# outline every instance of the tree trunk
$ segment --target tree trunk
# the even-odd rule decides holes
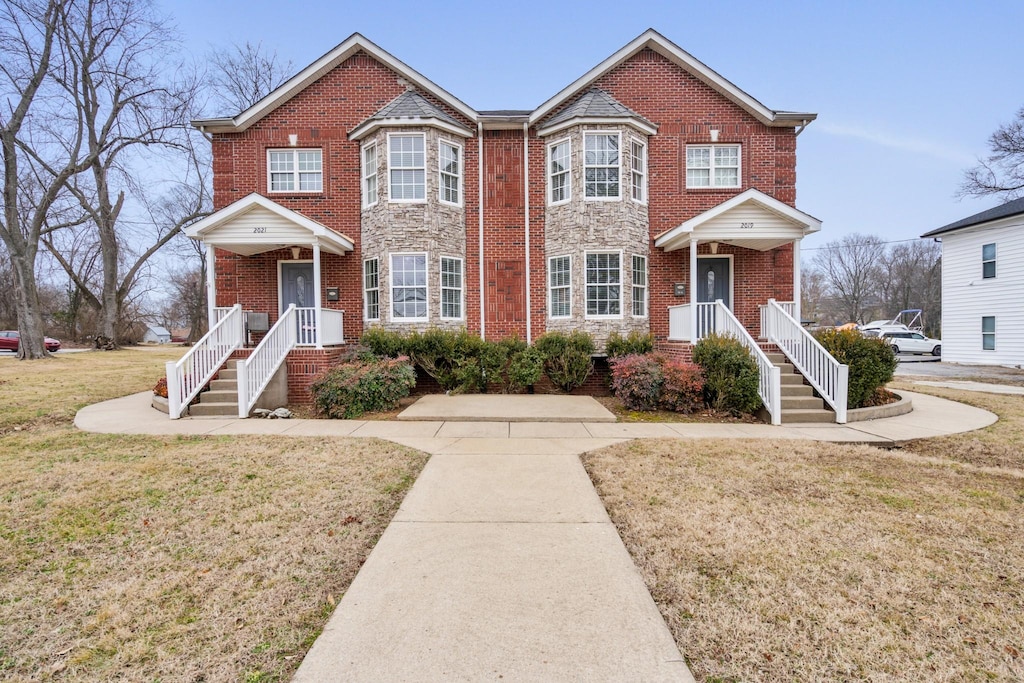
[[[43,319],[40,310],[37,285],[34,270],[34,259],[24,254],[11,253],[11,261],[16,279],[15,298],[20,339],[17,355],[18,359],[40,359],[50,355],[45,348]]]

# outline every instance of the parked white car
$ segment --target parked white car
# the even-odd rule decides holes
[[[882,331],[881,337],[889,342],[896,355],[901,353],[941,355],[941,341],[929,338],[919,332],[909,331]]]

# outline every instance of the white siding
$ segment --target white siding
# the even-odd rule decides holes
[[[261,207],[255,207],[250,210],[233,218],[216,229],[217,241],[225,243],[258,243],[281,244],[295,243],[308,244],[310,240],[310,231]]]
[[[768,238],[800,239],[803,235],[802,228],[791,220],[752,202],[747,202],[729,210],[701,224],[695,231],[700,240],[716,238],[720,240],[753,240]]]
[[[989,227],[968,229],[942,236],[942,361],[970,364],[1024,365],[1024,217],[1019,216],[992,223]],[[982,245],[996,243],[996,278],[982,278]],[[995,351],[982,351],[982,316],[994,316],[996,320]]]

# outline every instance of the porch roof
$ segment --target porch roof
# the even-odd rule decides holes
[[[700,242],[717,242],[762,251],[766,251],[802,238],[821,229],[821,221],[778,200],[756,189],[751,188],[675,227],[662,233],[655,238],[655,246],[670,251],[687,247],[694,238]]]
[[[185,232],[188,237],[231,252],[249,256],[291,246],[311,246],[317,243],[321,250],[341,255],[354,249],[353,240],[297,212],[284,207],[258,193],[253,193],[185,228]]]

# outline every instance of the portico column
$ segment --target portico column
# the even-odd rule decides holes
[[[690,246],[689,266],[690,318],[690,339],[691,343],[696,342],[698,333],[697,322],[698,318],[697,311],[697,240],[695,237],[691,237]]]
[[[314,298],[315,315],[314,334],[314,340],[317,349],[322,349],[322,305],[321,282],[321,254],[318,239],[314,238],[312,245],[313,256]]]
[[[793,315],[799,325],[802,321],[801,314],[801,279],[800,246],[800,240],[798,239],[793,241],[793,293],[794,311]]]
[[[215,269],[215,249],[213,245],[207,243],[205,252],[206,272],[206,289],[208,313],[208,330],[213,328],[217,321],[216,312],[216,292]]]

